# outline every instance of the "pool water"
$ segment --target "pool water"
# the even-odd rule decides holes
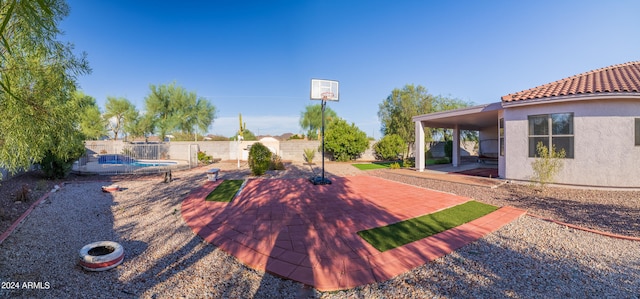
[[[103,155],[99,157],[98,163],[101,164],[126,165],[137,167],[144,167],[163,166],[167,166],[176,165],[177,162],[166,161],[160,162],[152,161],[139,161],[132,158],[128,156],[117,154],[112,154],[110,155]]]

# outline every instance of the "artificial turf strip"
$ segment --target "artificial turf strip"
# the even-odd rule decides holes
[[[225,180],[217,186],[214,190],[209,193],[205,199],[206,201],[229,202],[233,199],[235,195],[238,191],[243,183],[243,180]]]
[[[351,165],[361,170],[372,170],[376,169],[389,168],[391,163],[391,162],[387,163],[373,163],[357,164],[353,164]]]
[[[381,252],[401,246],[430,236],[458,226],[488,214],[498,209],[498,207],[477,202],[478,201],[471,201],[443,210],[385,226],[357,232],[361,237]]]

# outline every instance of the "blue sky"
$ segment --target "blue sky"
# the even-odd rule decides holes
[[[107,96],[126,97],[142,111],[150,85],[175,83],[211,101],[219,112],[208,133],[231,136],[238,130],[238,113],[242,113],[248,129],[257,134],[300,133],[298,120],[306,105],[317,103],[309,100],[310,79],[315,78],[340,80],[340,101],[327,103],[341,117],[355,124],[370,136],[381,138],[377,107],[394,89],[409,84],[424,85],[432,95],[449,96],[480,104],[500,101],[501,96],[609,65],[640,60],[639,17],[640,1],[563,1],[301,1],[205,1],[69,0],[71,14],[59,25],[65,33],[62,39],[73,43],[77,52],[86,51],[93,73],[79,78],[80,89],[94,97],[103,110]]]

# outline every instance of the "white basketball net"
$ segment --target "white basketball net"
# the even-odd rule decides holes
[[[321,96],[323,100],[325,100],[329,98],[331,98],[335,95],[331,92],[324,92],[320,94],[322,95]]]

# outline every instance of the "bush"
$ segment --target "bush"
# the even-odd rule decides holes
[[[70,172],[73,166],[74,161],[78,159],[81,156],[79,155],[67,158],[60,157],[48,150],[45,156],[40,163],[41,168],[44,174],[47,178],[54,179],[59,179],[66,178]]]
[[[327,124],[325,139],[325,150],[333,156],[336,161],[347,161],[355,159],[360,155],[368,148],[369,142],[366,134],[358,128],[352,123],[350,126],[345,120],[338,118],[334,118]]]
[[[305,149],[304,150],[304,157],[305,161],[309,164],[312,164],[314,159],[316,150],[307,148]]]
[[[395,163],[390,164],[390,169],[400,169],[401,167],[399,163],[397,162],[393,162]]]
[[[426,151],[426,158],[428,159],[432,159],[434,158],[433,155],[432,151],[430,149]]]
[[[305,139],[305,135],[303,134],[295,134],[291,136],[290,136],[288,140],[303,140]]]
[[[445,142],[444,147],[445,157],[449,159],[449,161],[452,161],[453,155],[453,141],[449,140]]]
[[[259,142],[252,145],[249,154],[248,163],[253,175],[259,176],[264,174],[269,168],[271,164],[271,160],[272,154],[270,150],[265,146]]]
[[[377,159],[386,161],[399,159],[398,157],[403,151],[405,143],[401,136],[394,134],[390,134],[384,136],[381,140],[374,144],[374,148],[375,154]]]
[[[553,182],[555,176],[563,167],[563,159],[566,155],[564,148],[558,152],[553,144],[550,151],[541,141],[536,146],[537,152],[537,156],[531,164],[534,173],[533,180],[539,183],[541,188],[544,188],[545,184]]]
[[[273,154],[272,153],[270,168],[272,170],[285,170],[285,167],[283,161],[282,163],[282,159],[279,155]]]
[[[209,155],[206,155],[206,152],[200,151],[197,154],[198,161],[201,163],[205,164],[209,164],[213,163],[213,157]]]
[[[415,159],[416,158],[412,157],[403,160],[403,167],[412,168],[410,167],[415,167]]]

